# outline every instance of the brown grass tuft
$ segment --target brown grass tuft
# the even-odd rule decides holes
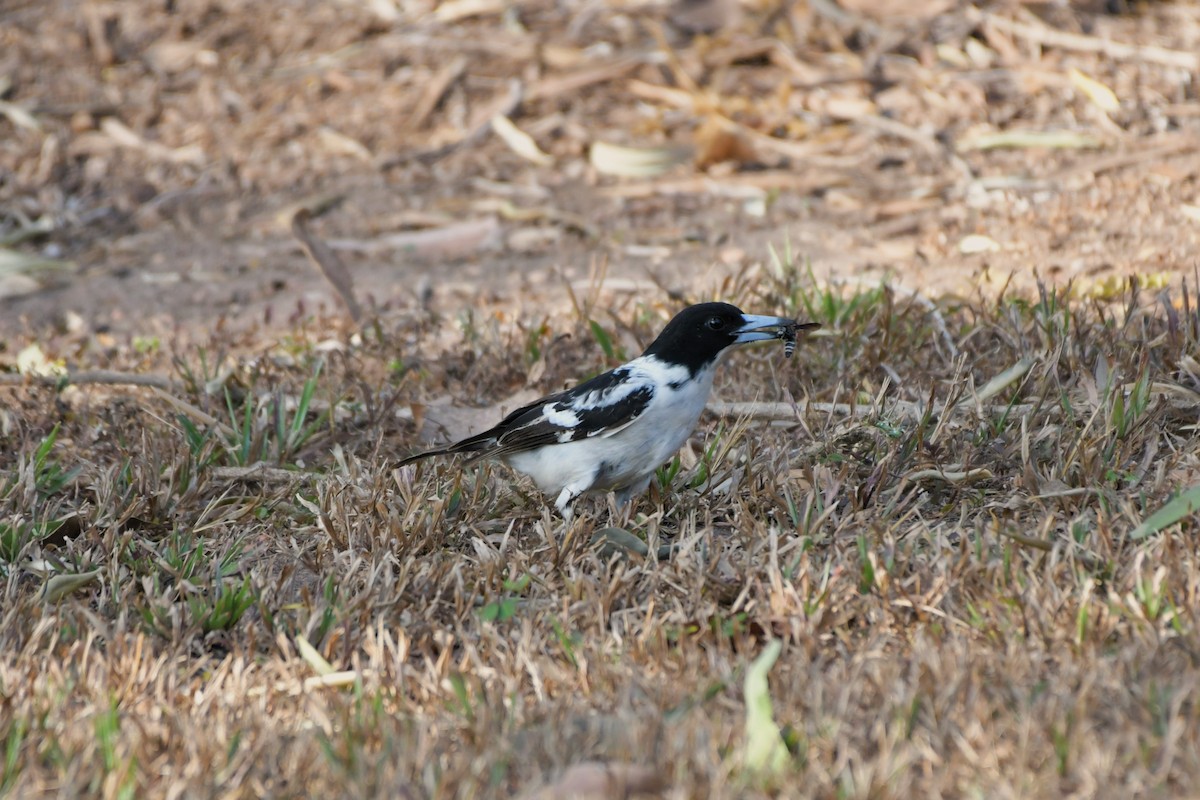
[[[418,445],[412,409],[440,398],[492,402],[523,387],[518,376],[533,371],[540,392],[604,367],[649,339],[673,305],[630,301],[599,321],[607,345],[581,316],[548,316],[538,338],[525,320],[415,320],[359,343],[320,348],[300,334],[287,347],[226,359],[220,370],[196,351],[176,361],[174,402],[143,388],[4,388],[17,423],[0,469],[4,609],[0,635],[0,735],[7,793],[503,796],[620,775],[665,785],[672,796],[883,796],[1185,793],[1200,776],[1195,720],[1200,582],[1190,520],[1136,542],[1127,533],[1197,476],[1197,317],[1174,306],[1172,296],[1129,296],[1124,307],[1069,301],[1065,292],[935,305],[884,287],[819,288],[793,270],[742,282],[735,303],[816,318],[827,326],[789,362],[767,346],[732,359],[717,391],[722,401],[807,400],[773,421],[713,417],[638,508],[632,530],[665,559],[598,553],[590,534],[609,523],[605,504],[589,505],[566,540],[538,494],[498,466],[439,463],[393,472],[388,460]],[[768,686],[790,753],[783,773],[753,774],[742,768],[745,668],[772,638],[784,644]],[[302,636],[329,665],[297,649]]]

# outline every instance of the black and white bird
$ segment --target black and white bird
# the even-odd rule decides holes
[[[673,457],[694,430],[711,392],[715,370],[735,345],[771,339],[784,339],[789,357],[798,331],[819,327],[818,323],[799,323],[787,318],[746,314],[728,303],[701,303],[681,310],[640,357],[565,391],[542,398],[507,415],[497,426],[442,448],[416,454],[401,461],[398,467],[433,455],[471,454],[467,463],[486,457],[497,457],[516,470],[531,477],[540,490],[556,499],[555,506],[569,522],[574,500],[584,493],[614,491],[620,508],[646,489],[657,468]]]

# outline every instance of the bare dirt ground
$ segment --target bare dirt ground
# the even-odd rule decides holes
[[[0,0],[0,752],[0,794],[219,796],[964,796],[1186,796],[1200,791],[1196,689],[1200,682],[1200,574],[1192,515],[1200,472],[1200,318],[1195,295],[1200,216],[1200,4],[844,3],[355,0],[334,2]],[[683,302],[714,297],[824,323],[791,363],[771,351],[740,354],[719,382],[719,404],[624,532],[610,532],[603,504],[588,507],[566,537],[534,491],[498,467],[389,469],[390,459],[430,439],[476,428],[513,403],[596,372],[639,350]],[[346,263],[366,323],[354,324],[294,233],[300,209],[313,235]]]
[[[0,150],[0,222],[10,234],[46,228],[23,249],[68,259],[70,267],[3,277],[3,330],[37,329],[74,311],[90,324],[134,331],[158,316],[190,326],[261,319],[267,307],[286,320],[298,300],[318,301],[329,293],[278,215],[315,197],[341,199],[317,226],[321,235],[342,241],[359,286],[380,303],[405,305],[427,289],[450,311],[481,286],[507,294],[562,274],[579,279],[599,259],[613,277],[661,279],[685,288],[699,275],[766,259],[766,248],[787,238],[820,277],[877,279],[886,273],[915,288],[968,292],[1037,274],[1058,282],[1192,270],[1199,236],[1196,77],[1200,25],[1195,4],[1151,3],[1125,16],[1029,5],[986,11],[944,3],[889,4],[712,6],[709,16],[733,18],[708,34],[690,35],[668,21],[684,12],[651,5],[433,4],[177,2],[9,3],[4,11],[0,65],[6,101],[32,115],[26,125],[10,113]],[[587,163],[594,143],[680,147],[692,156],[666,174],[640,178],[610,177]],[[546,155],[540,165],[518,155],[486,126],[496,111],[505,111]],[[452,222],[477,222],[477,228],[425,245],[392,235]],[[1057,142],[999,141],[996,132],[1054,135]],[[549,286],[538,303],[564,304],[563,291]],[[1103,48],[1110,39],[1133,49]]]

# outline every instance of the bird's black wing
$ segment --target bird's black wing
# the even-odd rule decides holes
[[[485,445],[474,458],[493,455],[498,456],[530,450],[546,445],[574,441],[579,439],[610,436],[632,423],[644,413],[654,396],[656,384],[650,377],[626,365],[593,378],[571,389],[548,397],[510,413],[495,428],[471,438]]]
[[[546,445],[574,441],[579,439],[609,436],[628,426],[641,416],[652,401],[657,385],[650,376],[627,365],[595,377],[571,389],[546,397],[513,411],[494,427],[443,448],[415,455],[400,462],[400,466],[428,456],[457,453],[471,453],[470,461],[490,456],[498,456],[530,450]]]

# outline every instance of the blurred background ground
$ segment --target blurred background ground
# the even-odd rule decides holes
[[[603,264],[615,290],[641,290],[652,280],[676,290],[768,259],[768,246],[787,241],[819,278],[891,280],[921,292],[991,293],[1009,281],[1075,281],[1080,291],[1110,295],[1131,275],[1154,287],[1194,268],[1200,231],[1200,5],[1193,3],[1005,3],[686,0],[676,5],[636,1],[362,0],[330,2],[7,0],[0,12],[0,233],[7,249],[0,277],[0,333],[66,325],[134,333],[287,320],[330,301],[331,293],[288,230],[287,215],[299,205],[331,203],[313,229],[341,249],[362,293],[382,307],[427,303],[450,311],[490,300],[564,307],[564,284]],[[589,157],[597,142],[653,150]],[[488,122],[503,114],[518,131],[502,138]]]

